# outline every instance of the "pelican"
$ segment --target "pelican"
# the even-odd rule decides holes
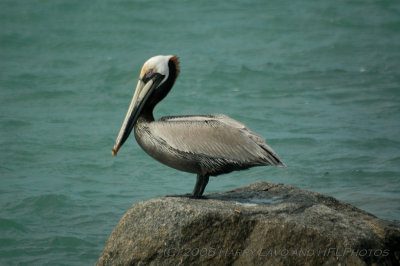
[[[264,138],[250,130],[247,126],[223,114],[199,115],[167,116],[155,121],[153,114],[154,107],[167,95],[173,86],[180,72],[179,59],[176,55],[158,56],[152,57],[145,62],[141,70],[138,82],[133,97],[112,151],[112,155],[115,156],[127,139],[133,128],[136,141],[146,153],[158,161],[170,167],[187,172],[197,174],[197,180],[192,194],[185,194],[190,197],[198,198],[202,196],[210,177],[256,166],[265,166],[269,165],[281,167],[285,166],[273,149],[265,143]]]

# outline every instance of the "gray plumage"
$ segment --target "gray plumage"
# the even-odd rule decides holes
[[[135,132],[136,139],[142,148],[150,155],[157,160],[169,166],[179,170],[204,175],[217,175],[230,172],[236,170],[246,169],[253,166],[269,165],[280,166],[284,166],[275,152],[267,145],[262,137],[252,131],[245,125],[227,116],[220,114],[215,115],[191,116],[163,117],[156,121],[146,123],[139,120]]]

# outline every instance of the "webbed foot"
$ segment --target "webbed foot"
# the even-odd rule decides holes
[[[184,198],[199,199],[207,199],[207,197],[201,195],[200,197],[200,195],[196,196],[190,193],[185,193],[187,194],[177,195],[175,194],[171,195],[167,195],[164,197],[179,197]]]

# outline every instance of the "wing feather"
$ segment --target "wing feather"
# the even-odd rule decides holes
[[[227,160],[238,163],[261,165],[278,165],[281,163],[275,152],[267,145],[262,137],[252,131],[245,125],[235,120],[224,115],[216,114],[218,115],[163,117],[149,127],[151,134],[168,144],[173,149],[186,153],[199,154],[214,158]]]

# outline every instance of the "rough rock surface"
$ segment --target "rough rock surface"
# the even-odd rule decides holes
[[[144,202],[139,202],[126,212],[110,236],[96,265],[339,265],[400,265],[400,230],[398,225],[379,219],[373,215],[330,197],[286,185],[258,182],[248,186],[223,193],[209,194],[206,199],[195,199],[176,197],[157,198]]]

